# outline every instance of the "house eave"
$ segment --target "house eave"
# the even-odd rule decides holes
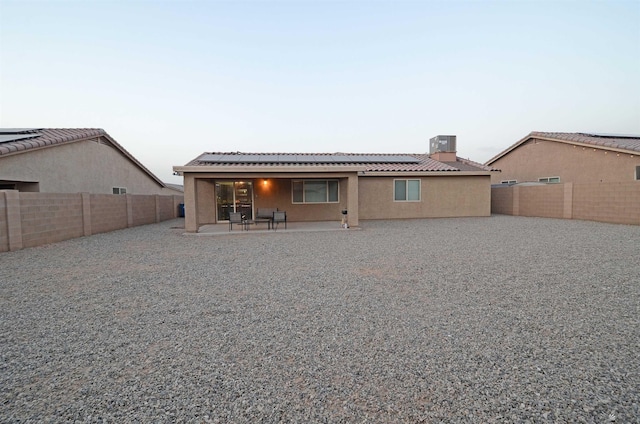
[[[490,176],[492,171],[460,171],[456,170],[442,171],[367,171],[365,166],[298,166],[292,167],[280,166],[174,166],[173,171],[182,175],[187,174],[201,174],[222,176],[227,175],[231,176],[241,174],[257,177],[264,175],[279,174],[289,175],[298,177],[305,174],[331,174],[342,175],[350,173],[357,173],[358,176],[368,177],[369,176],[393,177],[412,176],[453,176],[457,177],[464,176]]]
[[[489,160],[484,165],[489,166],[518,148],[525,143],[532,139],[544,141],[555,142],[580,147],[597,150],[607,151],[632,155],[638,155],[639,152],[633,150],[621,148],[581,142],[562,139],[540,135],[532,132],[511,146]]]
[[[451,176],[455,177],[466,176],[490,176],[492,171],[456,171],[452,170],[450,171],[363,171],[358,173],[359,176],[367,177],[380,176],[390,177],[417,176],[424,176],[428,177],[433,176]]]
[[[147,168],[131,154],[121,145],[113,138],[106,132],[102,136],[107,140],[122,154],[131,162],[158,184],[160,187],[167,188],[166,184],[161,180]]]

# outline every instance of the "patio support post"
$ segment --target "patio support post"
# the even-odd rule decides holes
[[[359,216],[358,205],[359,201],[358,196],[358,174],[348,175],[347,184],[347,200],[348,218],[349,226],[355,227],[359,226]]]
[[[196,178],[191,174],[184,174],[184,197],[185,219],[185,230],[188,232],[197,232],[199,226],[197,220],[197,211]]]

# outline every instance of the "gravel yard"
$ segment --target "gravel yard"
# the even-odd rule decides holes
[[[75,239],[51,245],[0,254],[0,422],[22,422],[407,423],[426,422],[517,423],[534,422],[638,423],[640,410],[640,227],[579,221],[501,216],[473,218],[361,222],[362,231],[278,232],[203,237],[183,236],[178,220]]]

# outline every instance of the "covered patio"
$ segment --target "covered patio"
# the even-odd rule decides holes
[[[288,229],[296,230],[297,223],[318,222],[336,223],[339,229],[343,210],[348,211],[349,226],[358,226],[358,171],[341,169],[333,172],[320,172],[315,166],[312,172],[301,173],[299,169],[294,172],[264,172],[238,173],[239,172],[219,173],[204,172],[202,166],[189,169],[180,169],[184,176],[185,228],[187,232],[205,232],[213,226],[220,225],[228,232],[228,224],[230,213],[241,212],[251,221],[257,217],[260,209],[269,209],[286,212]],[[316,196],[327,196],[322,200],[307,201],[312,192]],[[256,230],[264,226],[258,222]],[[284,225],[280,225],[278,231],[284,229]],[[303,197],[298,201],[297,196]]]

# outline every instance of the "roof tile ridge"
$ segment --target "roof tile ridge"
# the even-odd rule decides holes
[[[484,165],[480,163],[467,158],[463,158],[458,156],[456,156],[456,160],[461,162],[467,164],[484,167]]]

